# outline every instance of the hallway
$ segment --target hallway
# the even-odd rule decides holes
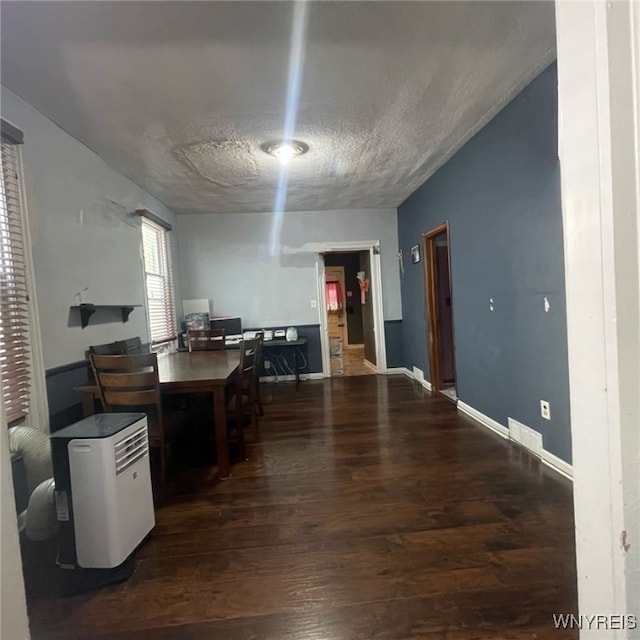
[[[128,582],[64,601],[41,597],[29,603],[33,640],[125,639],[334,640],[483,639],[578,638],[577,631],[554,631],[552,613],[576,613],[574,538],[570,483],[505,441],[458,414],[451,402],[430,394],[403,376],[366,376],[338,378],[303,383],[297,393],[293,384],[264,385],[265,407],[261,442],[250,447],[250,462],[236,464],[230,480],[205,488],[203,474],[185,481],[173,503],[157,511],[157,527],[137,555],[137,569]]]

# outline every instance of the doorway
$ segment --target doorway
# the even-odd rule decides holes
[[[329,349],[330,376],[349,376],[370,375],[377,372],[376,365],[377,361],[372,298],[369,282],[371,277],[371,266],[368,251],[359,251],[343,252],[337,251],[323,254],[324,270],[324,294],[326,326]]]
[[[425,294],[426,306],[425,310],[428,338],[430,371],[432,389],[457,403],[454,329],[452,303],[449,234],[448,222],[422,235],[423,241],[425,273]]]

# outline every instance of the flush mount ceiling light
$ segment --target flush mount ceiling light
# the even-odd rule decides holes
[[[308,145],[300,141],[294,140],[288,141],[275,141],[263,143],[260,147],[264,152],[277,158],[284,165],[288,164],[291,159],[307,152],[309,148]]]

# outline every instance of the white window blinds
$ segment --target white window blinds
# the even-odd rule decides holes
[[[31,382],[30,331],[25,248],[19,178],[20,156],[19,147],[3,138],[1,144],[0,226],[0,372],[7,423],[11,424],[25,417],[28,413]]]
[[[171,262],[170,240],[166,229],[143,216],[142,221],[142,232],[148,316],[151,343],[155,344],[175,340],[177,333],[173,282]]]

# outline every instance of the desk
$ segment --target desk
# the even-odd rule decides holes
[[[262,346],[263,351],[267,352],[271,350],[293,348],[296,385],[297,390],[299,388],[300,378],[300,371],[299,356],[300,348],[306,349],[307,342],[307,338],[299,338],[298,340],[290,341],[278,339],[272,340],[263,340]],[[263,355],[263,359],[270,359],[264,357]]]
[[[219,477],[224,480],[229,477],[230,471],[229,446],[227,428],[227,414],[225,398],[225,387],[238,367],[241,353],[237,350],[182,352],[158,355],[159,382],[162,393],[212,393],[214,406],[214,426],[218,459]],[[87,416],[94,413],[94,399],[97,395],[97,386],[84,385],[75,389],[83,394],[83,411]]]

